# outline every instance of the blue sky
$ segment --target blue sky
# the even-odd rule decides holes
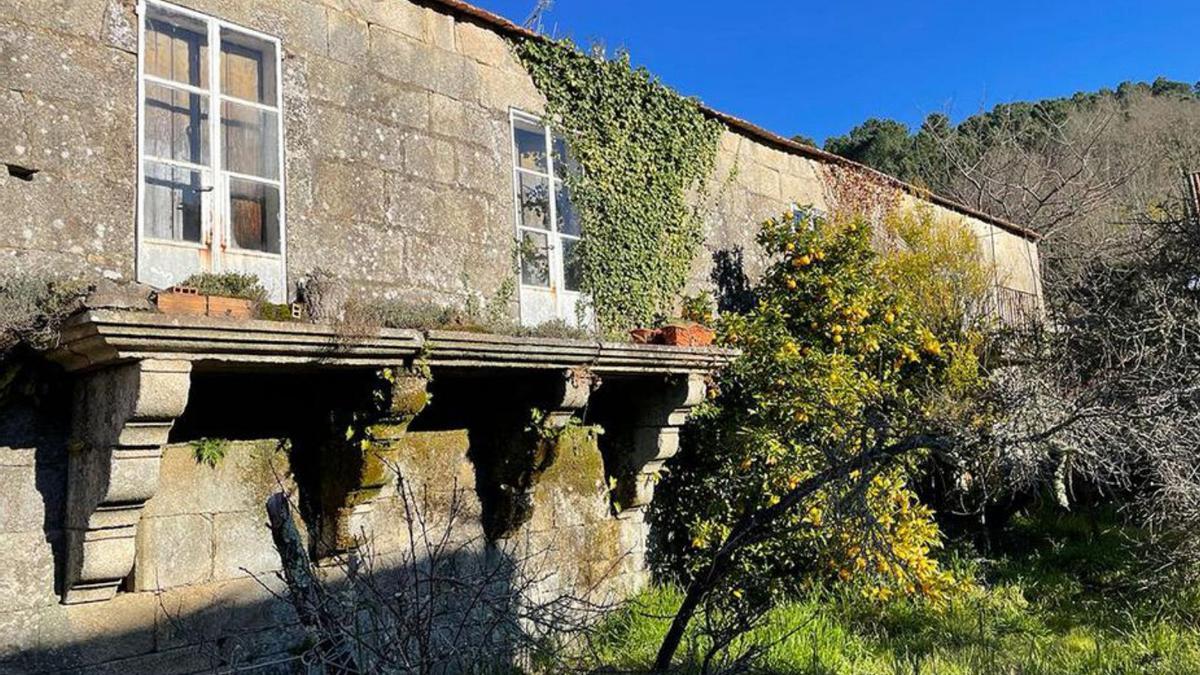
[[[787,136],[802,133],[822,142],[829,135],[841,134],[868,117],[890,117],[914,125],[931,112],[949,112],[956,120],[1001,102],[1059,96],[1116,85],[1125,80],[1152,80],[1159,75],[1188,82],[1200,81],[1200,3],[1195,0],[1093,0],[1006,0],[998,2],[963,0],[825,2],[770,0],[557,0],[545,19],[545,29],[586,44],[599,40],[610,48],[627,47],[636,63],[646,65],[674,89]],[[474,0],[478,5],[521,23],[535,4],[535,0]]]

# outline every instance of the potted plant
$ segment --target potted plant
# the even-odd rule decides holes
[[[254,316],[257,306],[266,300],[266,292],[255,275],[231,272],[219,274],[207,273],[193,275],[180,284],[158,294],[156,301],[159,310],[165,313],[214,316],[227,318],[248,319]]]

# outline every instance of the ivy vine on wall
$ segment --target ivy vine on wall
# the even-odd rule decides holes
[[[689,270],[703,240],[703,217],[688,195],[703,195],[714,167],[722,126],[705,115],[696,101],[673,92],[644,68],[633,68],[627,54],[613,59],[583,53],[569,41],[526,40],[515,45],[516,53],[548,102],[548,119],[568,140],[571,155],[581,168],[567,177],[567,186],[585,234],[580,246],[581,286],[591,299],[600,329],[609,332],[650,324],[656,316],[669,313],[686,282]]]

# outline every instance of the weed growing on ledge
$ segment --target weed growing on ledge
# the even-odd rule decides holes
[[[214,468],[223,460],[227,453],[228,449],[228,441],[223,439],[203,438],[192,443],[196,462]]]

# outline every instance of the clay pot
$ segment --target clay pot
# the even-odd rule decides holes
[[[650,344],[655,342],[659,332],[657,329],[645,328],[636,328],[630,331],[630,336],[634,343],[641,344]]]
[[[685,325],[669,325],[662,328],[660,333],[663,344],[674,346],[703,347],[712,345],[715,335],[714,331],[698,324],[693,323]]]

